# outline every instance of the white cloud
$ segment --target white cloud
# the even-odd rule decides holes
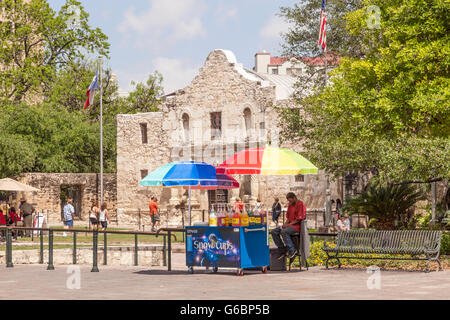
[[[260,31],[260,35],[264,38],[271,39],[280,39],[282,33],[287,33],[289,30],[289,23],[285,21],[282,17],[276,16],[272,16]]]
[[[120,33],[124,34],[126,38],[130,38],[134,35],[141,39],[145,36],[145,42],[158,40],[172,43],[181,39],[191,39],[201,36],[205,36],[206,32],[201,19],[205,11],[206,6],[203,0],[149,0],[149,8],[145,11],[137,13],[135,7],[130,7],[124,14],[124,20],[119,24],[117,29]]]
[[[238,9],[234,6],[230,5],[226,5],[221,1],[216,7],[214,14],[216,17],[218,21],[222,23],[227,21],[227,20],[236,18],[238,14]]]
[[[159,57],[152,60],[152,62],[155,70],[157,70],[162,74],[163,78],[163,82],[164,90],[166,94],[170,93],[176,90],[181,89],[188,85],[198,73],[199,67],[194,67],[189,63],[185,63],[181,60],[164,57]]]

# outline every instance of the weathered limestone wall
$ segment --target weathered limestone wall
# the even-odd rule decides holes
[[[138,218],[138,209],[142,209],[142,216],[148,216],[148,206],[151,196],[155,195],[164,202],[169,200],[170,196],[170,190],[164,190],[160,188],[140,187],[139,183],[141,179],[141,170],[148,170],[149,173],[161,166],[170,162],[170,151],[168,147],[169,143],[166,132],[162,128],[164,121],[167,121],[162,113],[145,113],[147,114],[121,115],[117,115],[117,194],[118,212],[117,216],[119,225],[136,225]],[[147,145],[142,143],[141,124],[147,123],[148,133],[147,135],[148,141]]]
[[[152,245],[150,246],[140,246],[138,249],[138,265],[143,266],[163,266],[163,245]],[[108,247],[107,256],[107,264],[115,266],[134,266],[134,247]],[[40,256],[39,250],[14,250],[13,252],[12,261],[13,265],[19,264],[39,264]],[[73,265],[73,253],[72,249],[55,249],[53,253],[53,262],[56,267],[59,265]],[[77,265],[93,265],[93,254],[91,248],[77,248]],[[97,259],[103,263],[104,258],[102,246],[98,250],[98,255]],[[4,251],[0,251],[0,261],[6,264],[6,256]],[[48,249],[44,253],[44,264],[48,264]]]
[[[89,213],[92,201],[100,201],[100,176],[96,174],[51,173],[28,173],[20,176],[18,181],[40,189],[40,192],[30,193],[17,193],[17,197],[13,202],[17,209],[20,198],[25,197],[29,203],[32,203],[38,212],[44,212],[48,220],[48,225],[61,225],[61,185],[72,185],[81,187],[81,219],[75,219],[75,226],[84,226],[89,224]],[[116,174],[104,174],[104,199],[108,206],[109,213],[112,220],[116,220],[117,207]]]

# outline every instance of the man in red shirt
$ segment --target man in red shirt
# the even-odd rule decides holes
[[[149,207],[152,223],[152,232],[156,232],[160,221],[160,217],[158,211],[158,206],[157,199],[156,197],[152,197],[150,203],[149,202]]]
[[[288,193],[286,197],[289,203],[289,204],[286,216],[287,220],[284,225],[275,229],[271,231],[272,237],[275,244],[281,252],[281,253],[286,254],[288,258],[293,258],[296,252],[294,244],[292,240],[291,235],[300,232],[301,221],[306,218],[306,208],[304,204],[298,199],[294,193]]]

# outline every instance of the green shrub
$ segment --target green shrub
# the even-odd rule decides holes
[[[441,240],[441,245],[440,254],[443,255],[450,255],[450,233],[446,232],[443,232]]]
[[[382,230],[389,230],[415,227],[415,221],[412,209],[417,202],[426,198],[425,194],[415,186],[411,185],[387,185],[379,183],[369,183],[365,190],[352,199],[348,200],[347,204],[343,207],[343,211],[351,215],[356,214],[365,214],[371,219],[377,219],[377,223],[376,228]]]

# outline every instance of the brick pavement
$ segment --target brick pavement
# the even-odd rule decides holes
[[[208,273],[201,269],[193,275],[188,274],[184,265],[185,254],[173,254],[174,272],[168,273],[163,267],[115,267],[99,265],[100,273],[90,273],[90,266],[81,266],[80,289],[67,289],[67,267],[55,265],[55,271],[46,271],[46,265],[35,265],[29,266],[17,265],[10,269],[0,265],[0,299],[74,299],[208,299],[279,299],[283,300],[302,299],[450,299],[450,271],[425,273],[418,271],[381,271],[381,289],[367,289],[367,281],[370,276],[365,270],[343,269],[339,270],[335,269],[326,270],[322,267],[312,267],[309,271],[273,272],[265,274],[255,271],[248,271],[244,277],[237,277],[231,269],[220,269],[218,274]]]

